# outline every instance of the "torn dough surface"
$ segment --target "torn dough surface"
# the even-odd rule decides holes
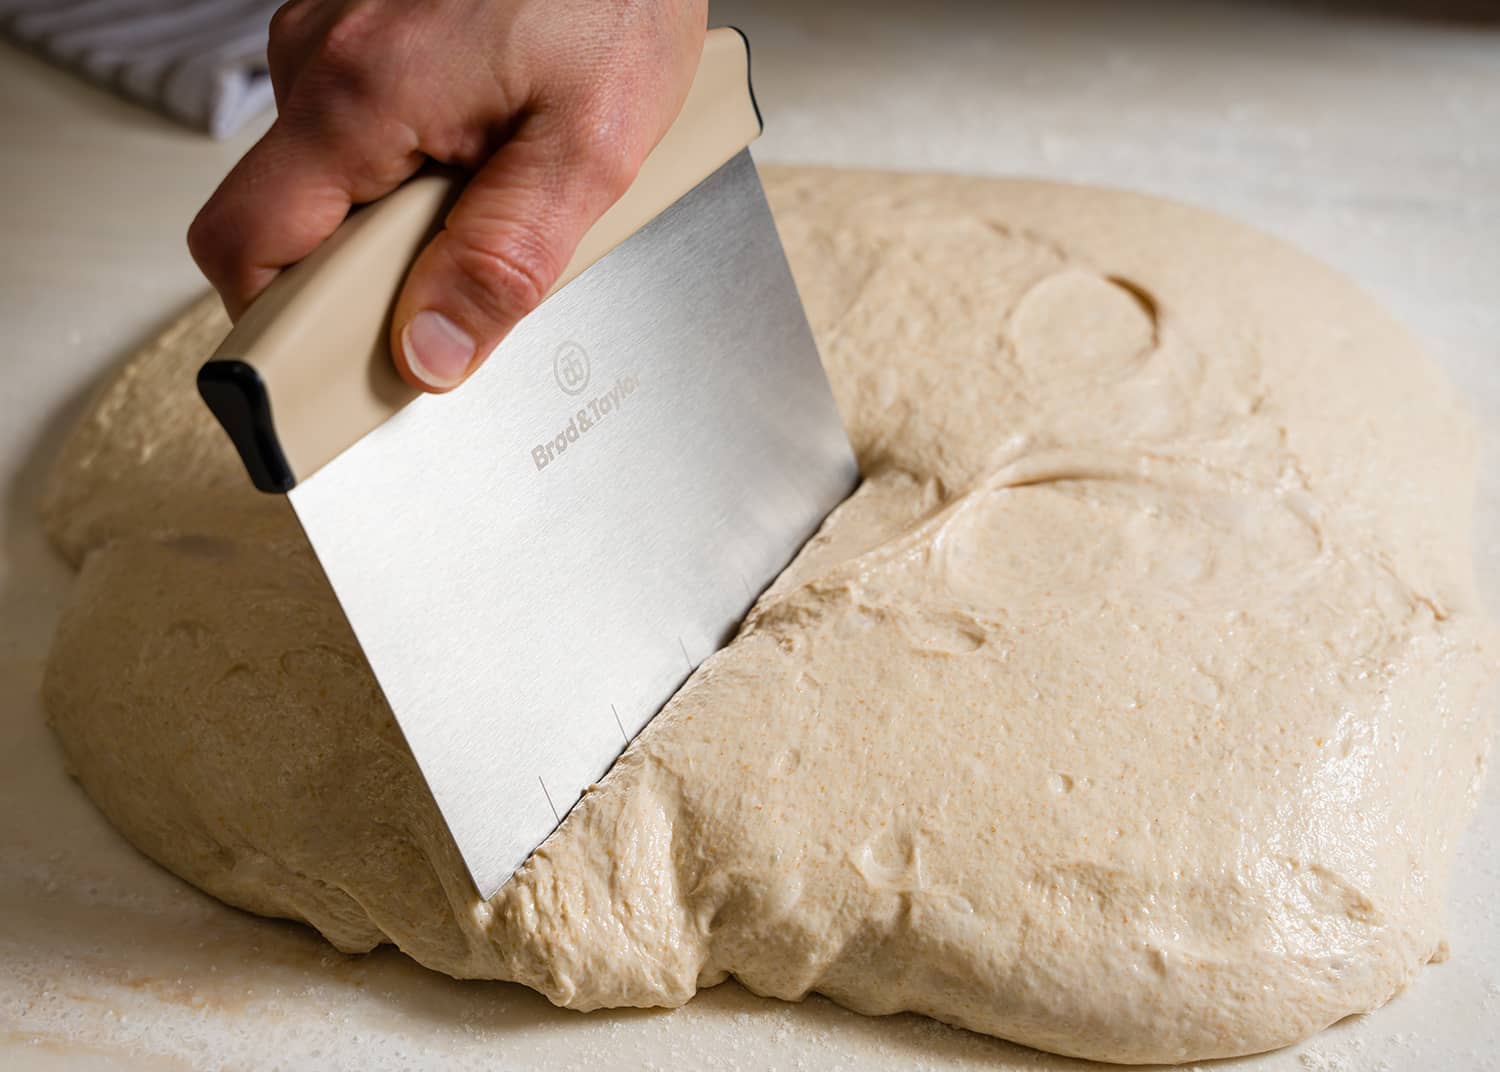
[[[731,974],[757,993],[795,999],[815,990],[864,1013],[910,1010],[1056,1052],[1115,1061],[1195,1061],[1277,1047],[1386,1001],[1443,951],[1442,904],[1448,860],[1478,791],[1491,729],[1482,693],[1496,675],[1496,639],[1475,595],[1468,543],[1476,450],[1471,421],[1419,347],[1366,295],[1305,255],[1218,216],[1134,195],[1044,183],[773,169],[767,187],[866,480],[758,604],[737,640],[708,662],[496,899],[478,903],[340,612],[285,502],[255,494],[193,391],[192,372],[227,327],[210,299],[138,355],[97,398],[63,453],[44,507],[50,534],[81,571],[48,666],[44,699],[73,771],[112,821],[141,849],[199,887],[254,912],[306,920],[346,952],[392,942],[423,964],[455,976],[515,979],[570,1007],[675,1005]]]

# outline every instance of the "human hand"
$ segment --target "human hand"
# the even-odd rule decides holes
[[[474,173],[439,233],[417,258],[394,310],[391,349],[402,378],[425,391],[446,391],[460,384],[555,283],[585,232],[629,186],[644,159],[676,117],[697,69],[706,24],[706,0],[291,0],[273,18],[268,59],[279,112],[270,130],[234,167],[189,227],[189,250],[235,319],[283,268],[305,257],[335,230],[353,205],[373,201],[397,187],[430,158]]]

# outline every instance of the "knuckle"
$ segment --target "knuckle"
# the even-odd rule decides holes
[[[483,242],[456,236],[452,249],[453,262],[477,296],[480,305],[486,313],[504,322],[515,321],[538,306],[560,272],[561,266],[547,244],[538,236],[522,233],[508,236],[503,241]]]
[[[607,119],[584,123],[575,134],[575,149],[583,175],[592,185],[609,193],[612,200],[623,194],[633,181],[641,163],[642,156],[620,130],[616,122]]]
[[[321,90],[330,89],[362,94],[373,87],[372,73],[384,67],[380,59],[388,52],[389,22],[381,17],[379,9],[371,5],[355,5],[349,7],[325,27],[311,51],[311,64],[317,71]]]
[[[474,170],[478,168],[493,150],[491,133],[479,125],[458,121],[429,123],[422,132],[421,147],[425,154],[438,162]]]
[[[305,0],[290,0],[276,9],[271,18],[269,25],[269,47],[273,50],[281,49],[289,46],[295,39],[302,24],[305,7]]]
[[[197,265],[206,272],[217,263],[222,231],[215,202],[210,201],[198,213],[189,225],[186,238],[190,254]]]

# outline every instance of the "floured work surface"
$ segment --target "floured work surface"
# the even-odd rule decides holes
[[[790,170],[769,175],[768,190],[867,481],[761,601],[738,640],[709,661],[494,902],[478,904],[388,713],[286,504],[254,493],[192,390],[192,372],[226,326],[207,302],[107,387],[64,452],[45,510],[53,536],[82,571],[48,668],[45,700],[75,773],[116,825],[152,857],[228,902],[308,921],[348,952],[389,940],[426,965],[457,976],[514,978],[574,1007],[677,1004],[730,973],[760,993],[793,998],[815,989],[860,1012],[914,1011],[1058,1052],[1125,1061],[1198,1059],[1273,1048],[1385,1001],[1442,952],[1446,864],[1482,776],[1497,649],[1473,590],[1468,543],[1475,445],[1463,408],[1407,335],[1347,281],[1278,242],[1201,212],[1142,197],[1039,183]]]

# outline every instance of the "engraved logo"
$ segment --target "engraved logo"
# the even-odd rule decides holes
[[[566,424],[550,439],[536,444],[531,451],[532,462],[538,472],[559,460],[562,455],[588,435],[604,420],[621,410],[637,389],[640,384],[635,374],[626,374],[619,377],[611,388],[599,395],[573,403],[582,407],[573,411]]]
[[[560,346],[554,356],[554,375],[559,388],[567,395],[578,395],[586,389],[589,383],[591,371],[589,355],[577,342],[567,341]]]

